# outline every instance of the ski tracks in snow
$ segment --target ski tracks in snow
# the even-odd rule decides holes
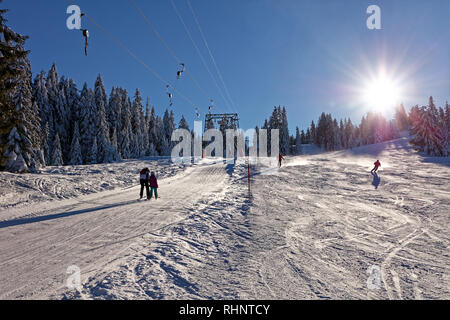
[[[65,291],[63,298],[114,299],[181,299],[212,298],[238,298],[240,290],[239,278],[234,275],[239,273],[239,265],[245,257],[244,242],[249,240],[250,236],[246,221],[250,204],[244,182],[240,179],[245,173],[245,168],[239,164],[230,169],[229,165],[217,164],[194,170],[188,179],[174,182],[192,196],[183,203],[172,201],[168,195],[158,200],[157,205],[163,204],[170,206],[165,210],[169,216],[182,207],[184,218],[147,233],[132,243],[123,259],[120,259],[106,270],[91,277],[85,281],[81,294],[71,291]]]
[[[270,170],[261,165],[261,174],[255,177],[254,202],[251,212],[257,238],[273,239],[255,247],[254,264],[259,266],[257,277],[259,281],[253,281],[252,298],[315,299],[444,299],[450,297],[450,288],[448,278],[450,262],[449,231],[450,194],[448,190],[449,172],[440,165],[422,162],[421,157],[411,150],[405,139],[373,146],[384,150],[381,154],[371,155],[373,147],[369,146],[356,150],[288,159],[292,165]],[[380,158],[384,167],[379,173],[379,184],[375,189],[369,170],[373,158]],[[367,285],[368,277],[367,271],[371,266],[378,267],[381,287],[369,289]]]

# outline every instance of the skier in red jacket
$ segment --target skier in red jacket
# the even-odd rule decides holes
[[[381,165],[380,161],[378,160],[374,163],[374,167],[371,171],[371,173],[376,172]]]
[[[150,199],[151,199],[153,195],[153,191],[155,194],[155,199],[159,198],[158,197],[157,191],[158,187],[157,179],[154,172],[151,172],[151,174],[149,180],[151,190],[150,191]]]

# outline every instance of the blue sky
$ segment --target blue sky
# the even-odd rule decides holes
[[[337,118],[348,117],[359,123],[361,116],[372,108],[359,100],[356,92],[362,88],[364,81],[383,67],[402,87],[402,100],[408,108],[415,104],[424,105],[432,94],[438,106],[450,99],[450,1],[446,0],[226,0],[190,0],[233,102],[225,103],[186,33],[169,0],[134,0],[179,59],[183,62],[202,88],[216,102],[215,112],[239,112],[242,127],[246,129],[261,124],[269,116],[274,105],[283,105],[287,107],[291,132],[297,126],[304,128],[323,111],[332,113]],[[20,33],[30,36],[27,45],[34,75],[42,70],[48,71],[52,63],[56,62],[59,73],[75,80],[80,89],[85,81],[92,87],[98,74],[102,74],[109,94],[112,86],[123,86],[133,95],[137,87],[161,113],[168,105],[165,85],[138,63],[86,18],[81,26],[90,30],[88,57],[84,57],[82,32],[66,29],[66,9],[69,3],[63,0],[4,0],[1,6],[11,10],[7,15],[8,24]],[[73,2],[120,41],[151,68],[171,83],[195,104],[203,114],[207,111],[208,99],[187,75],[176,81],[177,63],[128,0],[78,0]],[[226,96],[186,1],[173,0],[179,11],[215,78]],[[366,26],[366,8],[373,3],[381,7],[382,30],[368,30]],[[184,113],[192,127],[195,114],[194,107],[175,94],[173,106],[177,119]],[[391,110],[382,110],[389,116]]]

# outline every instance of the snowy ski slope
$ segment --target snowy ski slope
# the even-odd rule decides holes
[[[204,163],[174,170],[159,181],[161,199],[136,202],[139,191],[137,187],[115,189],[59,201],[44,202],[34,201],[32,205],[3,206],[0,210],[0,299],[267,299],[450,299],[449,258],[450,159],[424,158],[411,150],[406,138],[345,151],[288,158],[280,170],[275,163],[253,166],[252,198],[248,198],[245,162],[235,165]],[[78,292],[66,288],[67,268],[74,264],[81,269],[82,291]],[[380,159],[382,165],[376,178],[369,173],[375,159]],[[379,279],[368,283],[376,274],[367,270],[379,270]]]

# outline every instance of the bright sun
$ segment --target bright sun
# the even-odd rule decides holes
[[[366,105],[371,108],[375,108],[374,112],[375,111],[386,111],[393,108],[400,102],[401,96],[401,91],[399,87],[394,80],[385,75],[380,75],[367,83],[362,93],[362,97]]]

